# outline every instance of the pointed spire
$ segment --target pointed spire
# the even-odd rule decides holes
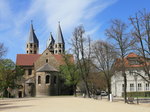
[[[60,25],[60,20],[58,23],[57,35],[56,39],[56,43],[60,43],[64,44],[65,43],[64,40],[62,32]]]
[[[46,46],[48,49],[49,45],[54,45],[55,41],[52,35],[52,32],[50,32],[50,36],[48,40],[47,39],[47,44]]]
[[[34,32],[33,24],[32,23],[33,21],[31,19],[31,23],[29,37],[27,43],[36,43],[37,45],[38,46],[39,46],[39,42]]]

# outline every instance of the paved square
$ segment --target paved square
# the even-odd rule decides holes
[[[12,99],[0,100],[0,112],[150,112],[150,108],[149,106],[137,105],[129,104],[125,104],[122,102],[110,102],[103,100],[97,100],[85,98],[66,97],[47,97],[43,98],[28,98],[16,99]]]

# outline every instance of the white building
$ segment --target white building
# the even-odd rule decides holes
[[[139,56],[134,53],[130,53],[129,55],[125,57],[125,63],[127,78],[127,92],[144,91],[150,91],[150,84],[149,84],[140,76],[136,74],[140,74],[144,76],[144,77],[148,77],[147,76],[143,70],[143,65],[139,63],[138,58],[139,60]],[[112,76],[111,81],[111,85],[112,93],[114,96],[118,96],[121,97],[124,90],[123,91],[124,87],[124,81],[123,77],[121,73],[121,70],[120,72],[119,70],[114,73],[116,74]]]

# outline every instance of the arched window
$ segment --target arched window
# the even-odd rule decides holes
[[[48,59],[46,59],[46,63],[48,63]]]
[[[59,53],[61,53],[61,50],[59,50]]]
[[[50,76],[48,75],[46,75],[45,83],[47,84],[50,83]]]
[[[38,84],[41,84],[41,76],[38,76]]]

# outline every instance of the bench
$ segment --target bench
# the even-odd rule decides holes
[[[134,103],[133,100],[134,102],[134,97],[128,97],[128,103],[133,104]]]

